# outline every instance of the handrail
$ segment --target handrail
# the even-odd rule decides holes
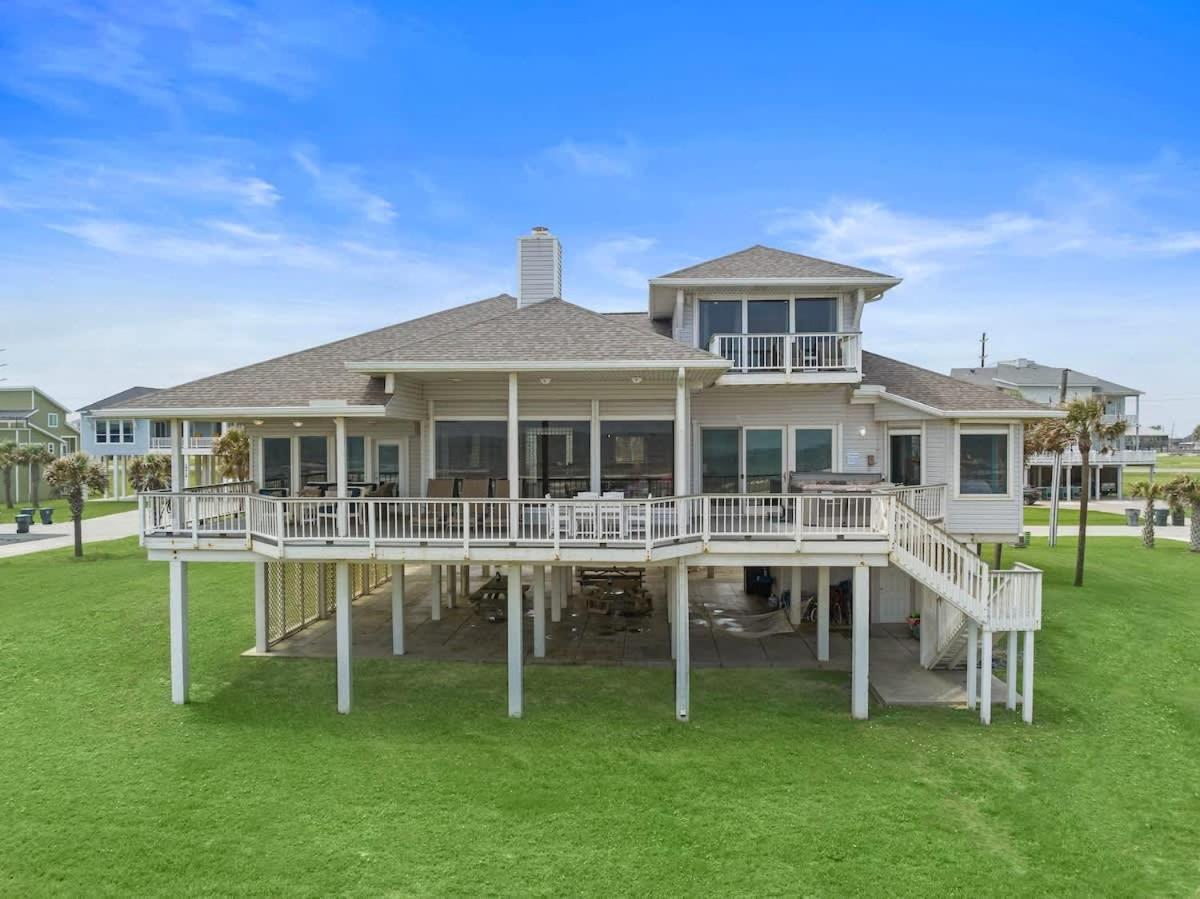
[[[853,331],[833,332],[760,333],[718,333],[711,337],[708,348],[710,352],[733,363],[730,372],[856,372],[861,370],[861,332]]]
[[[989,573],[988,565],[940,526],[924,518],[901,501],[892,505],[891,538],[892,548],[911,575],[960,608],[968,615],[983,623],[988,619]]]
[[[893,495],[923,517],[932,521],[945,520],[947,485],[943,483],[923,485],[908,485],[884,488],[883,492]]]
[[[181,492],[186,493],[222,494],[246,494],[255,492],[256,488],[255,482],[250,480],[234,481],[188,487],[184,487]]]

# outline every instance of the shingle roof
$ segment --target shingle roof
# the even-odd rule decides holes
[[[1020,365],[1013,362],[1001,362],[994,366],[970,368],[955,368],[950,372],[953,377],[981,384],[988,384],[999,381],[1019,386],[1060,386],[1063,368],[1039,364],[1030,360],[1021,360]],[[1120,395],[1136,395],[1142,392],[1134,388],[1129,388],[1101,378],[1071,369],[1068,373],[1068,387],[1095,387],[1102,393]]]
[[[219,374],[160,391],[120,405],[133,408],[163,409],[196,407],[209,408],[288,406],[305,405],[311,400],[343,400],[351,405],[383,405],[389,400],[381,379],[345,369],[345,362],[393,349],[401,343],[422,340],[436,334],[457,331],[510,312],[516,307],[516,298],[503,293],[497,296]]]
[[[627,324],[616,317],[600,314],[560,299],[552,299],[530,305],[483,322],[416,342],[407,341],[387,352],[363,355],[359,362],[543,362],[647,361],[714,362],[713,354],[687,346],[644,327]]]
[[[83,413],[95,409],[106,408],[126,402],[137,397],[143,397],[151,393],[157,392],[159,388],[140,386],[135,386],[94,402],[75,411]]]
[[[863,385],[881,385],[890,393],[942,410],[951,411],[1036,411],[1045,414],[1046,406],[1001,392],[998,388],[984,386],[955,378],[872,353],[864,351],[862,357]]]
[[[807,279],[834,278],[863,278],[895,280],[893,276],[812,257],[759,245],[751,247],[660,276],[663,279],[722,279],[786,278]]]
[[[646,312],[607,312],[602,314],[624,324],[649,331],[667,337],[671,337],[671,320],[659,319],[651,319]]]

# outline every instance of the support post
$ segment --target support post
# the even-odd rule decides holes
[[[967,628],[966,690],[967,694],[967,708],[974,711],[977,707],[977,693],[979,680],[978,675],[978,638],[979,630],[977,622],[969,618]]]
[[[464,600],[469,599],[470,593],[470,564],[464,564],[460,566],[460,578],[462,595]]]
[[[672,577],[675,604],[674,621],[675,638],[673,642],[675,663],[675,697],[676,717],[679,722],[688,722],[690,715],[690,646],[688,572],[686,560],[678,559]]]
[[[817,656],[819,661],[829,661],[829,656],[830,570],[828,566],[818,567],[817,606]]]
[[[442,589],[442,566],[435,564],[430,564],[430,588],[431,620],[436,621],[441,621]]]
[[[1031,724],[1033,719],[1034,658],[1034,634],[1032,630],[1024,631],[1024,644],[1022,656],[1022,717],[1025,723]]]
[[[869,568],[864,565],[859,565],[853,570],[852,651],[852,717],[860,720],[868,718],[869,688]]]
[[[546,605],[545,601],[546,587],[546,565],[535,565],[533,571],[533,601],[534,621],[533,626],[534,656],[538,658],[544,658],[546,654]]]
[[[674,440],[674,471],[673,475],[674,495],[680,497],[687,495],[688,432],[687,411],[687,385],[685,368],[681,367],[677,371],[676,386]],[[683,501],[676,501],[676,523],[677,533],[681,536],[686,533],[688,520],[686,505]],[[646,527],[648,538],[652,530],[651,509],[647,509]]]
[[[508,713],[510,717],[519,718],[523,716],[523,605],[521,593],[521,566],[515,563],[508,566],[507,621]]]
[[[803,569],[799,566],[794,566],[790,569],[789,602],[789,621],[795,627],[801,623],[802,601],[802,577]]]
[[[447,566],[448,588],[448,608],[452,609],[456,607],[456,603],[458,590],[457,582],[458,566]]]
[[[170,644],[170,671],[172,702],[176,704],[186,704],[189,698],[188,596],[188,577],[187,562],[172,559],[169,563],[169,622]]]
[[[677,584],[678,576],[678,570],[676,565],[672,565],[664,569],[664,577],[667,600],[666,604],[667,608],[668,634],[671,658],[675,660],[677,651],[677,640],[678,628],[676,622],[677,616],[678,588]]]
[[[1017,703],[1017,681],[1018,647],[1017,631],[1013,630],[1008,632],[1007,647],[1007,684],[1006,709],[1015,710]]]
[[[335,620],[336,654],[337,710],[340,714],[347,714],[351,711],[352,701],[352,612],[349,565],[345,562],[336,562],[335,567],[335,584],[336,606]]]
[[[183,438],[182,433],[182,422],[178,419],[172,419],[170,423],[171,433],[171,491],[176,494],[182,494],[185,486],[182,447]],[[177,499],[172,502],[173,516],[173,529],[177,531],[181,530],[183,525],[183,511],[182,500]]]
[[[553,623],[558,623],[562,621],[563,593],[563,585],[561,573],[562,569],[557,566],[551,566],[550,571],[551,607],[551,619]]]
[[[394,564],[391,572],[392,582],[392,598],[391,607],[393,655],[401,656],[405,654],[405,624],[404,620],[406,581],[406,572],[404,564]]]
[[[267,576],[267,562],[253,562],[254,584],[255,624],[255,646],[256,652],[265,653],[269,651],[268,640]]]
[[[984,628],[981,635],[982,653],[980,676],[980,722],[986,725],[991,723],[992,691],[992,681],[993,631]]]
[[[348,468],[346,423],[344,417],[339,416],[334,418],[335,428],[335,457],[337,512],[337,535],[344,537],[348,535],[349,527],[349,507],[345,498],[348,494]]]
[[[520,497],[519,430],[518,375],[512,371],[508,377],[507,442],[507,471],[510,492],[509,497],[511,501]],[[519,503],[510,501],[508,505],[509,517],[509,538],[515,540],[518,533],[519,515]]]

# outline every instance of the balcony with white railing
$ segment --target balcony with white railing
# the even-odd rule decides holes
[[[1094,450],[1090,453],[1090,464],[1094,466],[1113,465],[1154,465],[1157,460],[1157,451],[1152,449],[1117,449],[1105,453]],[[1082,460],[1078,448],[1073,448],[1062,454],[1062,465],[1082,465]],[[1039,453],[1029,456],[1029,464],[1052,466],[1054,462],[1053,454]]]
[[[198,455],[210,454],[216,439],[214,436],[189,436],[184,440],[182,449],[185,454]],[[173,443],[171,437],[164,437],[152,436],[149,445],[150,451],[156,453],[171,453]]]
[[[784,380],[838,381],[857,381],[861,376],[861,334],[857,332],[831,332],[827,333],[714,334],[707,349],[714,354],[732,362],[728,374],[745,375],[778,375]]]

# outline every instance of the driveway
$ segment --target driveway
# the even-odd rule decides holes
[[[68,521],[51,525],[32,525],[30,535],[17,537],[15,524],[0,525],[0,558],[9,557],[73,546],[73,523]],[[82,521],[82,537],[85,544],[89,543],[122,538],[136,535],[138,531],[138,510],[125,512],[90,519]]]

